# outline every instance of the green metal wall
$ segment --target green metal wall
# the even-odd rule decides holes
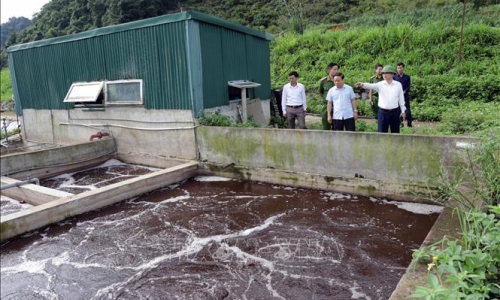
[[[144,107],[148,109],[192,109],[195,116],[200,116],[204,108],[208,108],[227,105],[229,101],[227,82],[231,80],[249,80],[263,84],[260,88],[250,89],[250,97],[268,99],[270,94],[270,75],[269,42],[273,38],[266,33],[197,12],[182,12],[180,13],[92,30],[76,34],[12,46],[8,49],[11,74],[13,81],[13,89],[19,115],[23,109],[69,109],[74,105],[62,103],[71,83],[110,80],[135,79],[143,79]]]
[[[255,97],[262,99],[270,99],[271,89],[270,52],[268,40],[261,39],[254,36],[246,35],[246,46],[247,56],[248,78],[252,81],[262,84],[261,86],[255,89]]]
[[[115,32],[104,35],[61,43],[57,43],[15,51],[9,53],[15,65],[11,70],[16,80],[18,95],[22,102],[23,109],[31,108],[36,109],[66,109],[73,106],[62,102],[72,82],[129,79],[143,79],[144,106],[149,109],[191,109],[191,100],[189,92],[185,28],[185,21],[182,21],[124,31]]]
[[[203,107],[208,108],[226,105],[229,103],[228,87],[227,82],[231,80],[248,80],[263,84],[262,86],[254,89],[249,96],[264,99],[269,99],[270,93],[270,72],[269,41],[265,39],[222,27],[215,26],[211,24],[200,22],[199,28],[201,44],[202,65],[203,75]],[[214,78],[223,79],[215,81]]]

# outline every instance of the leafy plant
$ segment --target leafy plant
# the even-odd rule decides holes
[[[288,126],[288,124],[286,118],[279,116],[277,116],[273,115],[272,117],[271,115],[270,125],[271,127],[282,128],[287,128]]]
[[[307,106],[307,110],[309,113],[321,115],[325,110],[326,112],[326,107],[325,100],[320,97],[319,96],[316,91],[311,93],[307,95],[307,101],[308,105]]]
[[[374,114],[371,106],[368,100],[358,100],[357,103],[358,116],[374,116]]]
[[[500,297],[500,278],[499,274],[500,262],[500,222],[492,211],[487,214],[476,210],[466,211],[457,211],[460,219],[461,233],[461,240],[446,238],[426,248],[414,251],[413,257],[428,262],[427,286],[419,286],[411,296],[412,298],[435,299],[491,299]]]
[[[358,120],[356,123],[356,131],[363,132],[376,132],[378,131],[378,127],[376,123],[367,123],[367,122],[362,120]]]
[[[418,286],[412,295],[413,298],[434,299],[500,299],[500,220],[499,216],[500,210],[500,137],[485,140],[468,151],[466,163],[463,167],[457,169],[455,176],[448,177],[446,173],[442,174],[441,197],[434,199],[440,203],[448,204],[451,200],[457,203],[455,210],[458,217],[461,231],[459,240],[448,236],[427,247],[413,251],[414,263],[423,262],[427,263],[427,286]],[[484,213],[477,204],[477,199],[489,209]],[[470,193],[465,193],[462,187],[469,187]],[[464,178],[465,173],[470,179],[465,182]]]
[[[214,113],[205,115],[199,118],[199,124],[205,126],[213,126],[236,127],[260,127],[253,119],[251,115],[246,122],[233,122],[229,116],[222,115],[219,110]]]
[[[236,127],[242,127],[257,128],[261,126],[255,122],[252,117],[253,116],[249,116],[247,121],[243,122],[239,122],[235,123],[233,122],[231,126]]]
[[[203,115],[203,116],[199,118],[199,124],[205,126],[231,126],[233,122],[231,121],[230,117],[221,114],[220,111],[216,111],[215,113],[211,114]]]
[[[447,110],[442,113],[439,129],[443,132],[454,134],[475,133],[484,131],[495,127],[500,128],[500,120],[498,117],[498,110],[500,107],[499,103],[493,102],[488,103],[474,102],[466,102],[460,104],[460,106],[451,105]]]

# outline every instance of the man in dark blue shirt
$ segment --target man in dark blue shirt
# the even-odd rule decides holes
[[[411,85],[411,79],[409,75],[405,74],[404,73],[405,64],[403,62],[399,62],[397,65],[397,73],[394,77],[394,80],[398,81],[401,83],[403,90],[405,102],[406,112],[407,125],[408,127],[412,127],[412,118],[410,104],[411,99],[409,93],[410,93]],[[402,128],[404,125],[402,122],[401,124]]]

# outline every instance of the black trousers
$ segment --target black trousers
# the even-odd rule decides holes
[[[405,102],[406,112],[405,110],[406,115],[407,125],[410,127],[412,127],[412,118],[410,102],[410,97],[408,96],[406,97],[405,98]]]
[[[334,119],[332,123],[333,125],[333,130],[340,131],[355,131],[355,121],[354,116],[353,118],[343,119],[342,120]]]
[[[401,111],[399,107],[398,108],[390,110],[379,108],[378,113],[378,132],[382,132],[387,133],[390,126],[391,132],[392,133],[400,133],[400,117]]]

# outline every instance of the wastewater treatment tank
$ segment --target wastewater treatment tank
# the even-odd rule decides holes
[[[411,260],[411,250],[419,247],[440,212],[440,207],[428,205],[404,203],[337,193],[215,177],[195,177],[129,200],[8,240],[1,245],[1,299],[286,299],[388,299]],[[61,188],[68,180],[52,180],[52,187]],[[87,180],[83,185],[88,188],[100,181]],[[92,177],[96,171],[90,171],[88,178]],[[77,176],[83,178],[87,176],[83,173]]]

